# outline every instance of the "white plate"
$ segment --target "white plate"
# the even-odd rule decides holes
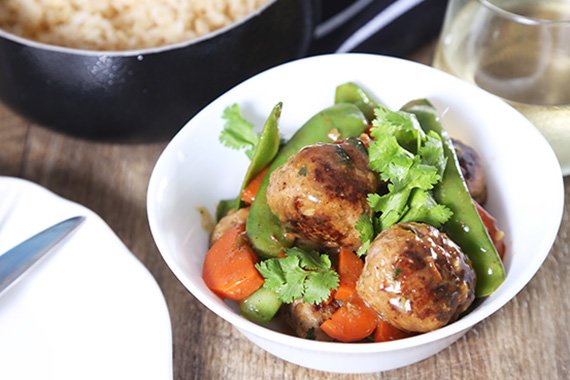
[[[153,277],[122,243],[104,221],[89,209],[64,199],[33,183],[16,178],[0,177],[0,253],[4,252],[32,235],[57,222],[76,215],[84,215],[87,219],[52,252],[50,252],[16,283],[0,296],[0,379],[13,380],[75,380],[130,379],[166,380],[172,378],[172,352],[170,320],[164,297]]]
[[[456,340],[470,328],[496,311],[516,295],[532,277],[545,259],[556,236],[563,211],[563,185],[559,166],[553,151],[539,132],[519,113],[498,98],[447,74],[417,63],[377,55],[349,54],[312,57],[278,66],[243,82],[214,101],[192,119],[169,144],[155,166],[149,186],[147,205],[151,230],[160,251],[171,269],[190,292],[206,306],[236,327],[255,343],[277,356],[301,365],[322,370],[353,373],[388,370],[419,361],[443,349]],[[222,113],[226,106],[239,102],[246,117],[260,127],[274,105],[283,100],[283,111],[279,125],[282,132],[288,137],[314,114],[333,103],[335,86],[351,80],[363,86],[388,106],[396,109],[412,99],[427,97],[435,104],[449,133],[473,146],[480,153],[488,179],[489,200],[487,205],[506,234],[507,254],[505,264],[508,276],[501,287],[465,317],[436,331],[393,342],[362,344],[319,342],[293,337],[248,321],[236,312],[235,304],[223,302],[206,287],[201,277],[203,259],[208,247],[208,235],[202,227],[198,207],[205,207],[213,213],[218,200],[236,196],[248,163],[245,153],[228,149],[219,143],[218,136],[223,126]]]

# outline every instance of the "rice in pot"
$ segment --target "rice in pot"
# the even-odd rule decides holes
[[[267,0],[0,0],[0,28],[19,36],[54,45],[93,50],[127,50],[154,47],[190,40],[228,25],[244,17],[269,1]]]

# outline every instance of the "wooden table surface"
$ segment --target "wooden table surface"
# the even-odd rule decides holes
[[[162,289],[168,305],[173,329],[173,355],[174,379],[412,379],[570,379],[570,291],[570,234],[570,177],[564,180],[566,200],[563,221],[556,241],[548,258],[538,273],[522,292],[498,312],[475,327],[456,343],[438,354],[419,363],[400,369],[378,374],[345,376],[305,369],[276,358],[250,343],[228,324],[201,305],[177,280],[163,261],[153,241],[147,223],[145,201],[148,180],[154,164],[166,143],[132,145],[94,142],[69,137],[30,123],[0,104],[0,175],[20,177],[33,181],[62,196],[86,206],[100,215],[153,274]],[[414,61],[431,62],[433,44],[410,56]],[[529,182],[533,183],[540,198],[540,184],[533,181],[529,172]]]

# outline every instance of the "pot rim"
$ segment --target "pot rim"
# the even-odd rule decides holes
[[[145,55],[154,54],[188,47],[216,37],[232,30],[260,15],[280,0],[268,0],[266,3],[246,16],[230,24],[211,32],[198,37],[171,44],[148,48],[124,50],[93,50],[67,47],[45,43],[34,40],[17,35],[0,28],[0,37],[16,43],[38,49],[51,51],[60,53],[89,56],[124,57],[131,57],[136,56],[139,60]]]

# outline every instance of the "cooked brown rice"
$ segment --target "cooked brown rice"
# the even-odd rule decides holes
[[[161,46],[192,39],[228,25],[249,14],[269,0],[0,0],[0,28],[17,35],[49,44],[93,50],[127,50]]]

